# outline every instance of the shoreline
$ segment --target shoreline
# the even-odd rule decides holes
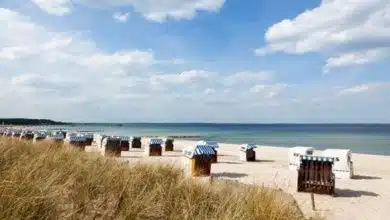
[[[213,139],[208,137],[200,135],[176,135],[172,131],[173,135],[133,135],[144,138],[161,137],[171,137],[178,141],[197,141],[207,139]],[[73,128],[64,128],[60,125],[51,125],[48,127],[56,127],[48,130],[59,130],[61,129],[67,131],[75,131],[87,133],[97,133],[102,134],[107,133],[114,134],[120,136],[126,136],[119,132],[106,132],[103,130],[91,130],[77,129],[77,127]],[[268,147],[288,149],[292,147],[299,146],[308,146],[312,147],[317,151],[323,151],[325,148],[318,148],[314,145],[295,145],[291,144],[291,146],[281,145],[269,145],[253,142],[254,144],[264,147]],[[4,125],[0,125],[0,127],[10,128],[21,129],[32,127],[39,130],[44,130],[48,126],[36,125],[14,125],[10,126]],[[356,155],[380,156],[385,157],[390,157],[390,154],[371,153],[367,152],[356,151],[354,148],[336,148],[338,149],[349,149]],[[225,141],[217,142],[223,144],[231,144],[238,145],[242,144],[253,143],[251,142],[247,142],[237,143]],[[335,148],[330,145],[329,144],[328,149]]]

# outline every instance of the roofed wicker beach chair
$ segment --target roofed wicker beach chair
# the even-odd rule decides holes
[[[313,155],[314,151],[314,149],[313,147],[297,146],[298,147],[293,147],[289,149],[288,158],[289,164],[289,169],[292,170],[296,170],[299,168],[300,158],[301,155]]]
[[[314,193],[323,194],[334,195],[335,189],[335,176],[332,171],[332,167],[336,158],[330,157],[317,156],[307,155],[301,155],[300,158],[301,162],[300,163],[298,172],[297,191],[300,192],[310,192]]]
[[[130,137],[125,136],[121,136],[119,137],[120,141],[120,145],[121,151],[129,151],[130,149]]]
[[[66,138],[65,141],[71,145],[83,151],[85,151],[86,142],[86,138],[82,135],[80,134],[76,134],[78,135],[71,135]]]
[[[5,134],[4,132],[4,136],[11,137],[12,137],[13,130],[11,129],[6,129]]]
[[[32,140],[34,139],[34,135],[33,131],[27,130],[23,130],[25,131],[22,131],[20,138],[22,140]]]
[[[174,151],[174,139],[172,138],[166,137],[168,138],[165,138],[163,139],[164,143],[164,147],[165,151]]]
[[[4,127],[0,127],[0,136],[3,136],[5,134],[6,130],[6,128]]]
[[[141,137],[131,137],[130,142],[131,140],[131,148],[137,149],[141,149],[142,147]]]
[[[206,177],[211,175],[211,167],[213,155],[215,154],[214,145],[208,145],[204,143],[205,144],[198,144],[194,146],[190,146],[184,149],[183,150],[184,157],[183,160],[183,166],[185,175],[195,177]]]
[[[63,142],[65,138],[64,134],[61,132],[52,132],[51,134],[47,136],[47,140],[50,141],[57,143],[63,143]]]
[[[256,153],[254,149],[258,148],[257,147],[257,145],[253,144],[243,144],[245,145],[240,145],[239,152],[239,159],[242,161],[256,161]]]
[[[91,146],[93,142],[94,138],[93,134],[91,133],[83,133],[83,135],[86,139],[86,146]]]
[[[101,154],[104,156],[109,156],[120,157],[121,155],[121,139],[118,137],[114,137],[110,136],[112,137],[107,137],[103,138],[102,145],[102,149]]]
[[[34,143],[39,142],[45,140],[47,136],[45,133],[39,132],[38,131],[34,132],[33,144]]]
[[[212,163],[217,163],[218,161],[218,154],[219,146],[218,142],[214,141],[206,141],[202,140],[204,141],[200,141],[196,144],[203,145],[211,146],[213,148],[214,152],[214,154],[212,156]]]
[[[17,130],[13,130],[12,133],[12,137],[18,139],[20,139],[21,133],[22,135],[22,130],[21,130],[15,129]]]
[[[352,153],[350,149],[327,149],[323,151],[322,156],[331,157],[335,157],[336,159],[332,168],[332,172],[335,174],[336,178],[346,179],[350,179],[353,178],[354,174],[352,158]]]
[[[148,142],[147,147],[146,145],[145,150],[144,152],[145,156],[161,156],[162,154],[162,149],[163,139],[157,138],[151,138]]]

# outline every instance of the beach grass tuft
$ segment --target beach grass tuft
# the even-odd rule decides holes
[[[68,146],[44,142],[35,144],[28,142],[12,140],[7,138],[0,138],[0,219],[179,219],[220,219],[287,220],[304,219],[301,212],[292,199],[280,191],[256,186],[250,186],[222,181],[214,181],[210,184],[205,184],[183,177],[181,170],[170,165],[154,164],[131,164],[123,163],[113,158],[106,158],[99,155],[89,154]]]

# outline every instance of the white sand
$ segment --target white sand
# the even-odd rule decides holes
[[[336,179],[336,197],[315,194],[316,211],[326,217],[326,219],[359,220],[367,219],[372,220],[381,220],[390,219],[390,157],[384,156],[353,154],[352,158],[354,165],[355,179]],[[242,162],[238,160],[238,145],[230,144],[220,144],[220,150],[217,164],[212,164],[212,178],[221,178],[241,181],[244,183],[251,183],[280,188],[294,196],[302,211],[308,216],[312,215],[310,197],[310,193],[300,193],[296,192],[297,172],[288,169],[288,148],[280,148],[263,146],[256,149],[257,162]],[[122,159],[132,161],[157,161],[176,164],[174,165],[181,166],[182,155],[181,150],[184,147],[195,143],[191,141],[175,141],[175,152],[163,152],[163,157],[143,157],[142,150],[131,150],[131,152],[122,152]]]

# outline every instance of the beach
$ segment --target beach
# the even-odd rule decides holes
[[[243,162],[238,160],[238,144],[228,144],[220,143],[220,147],[218,163],[212,165],[212,178],[216,178],[233,180],[248,184],[254,184],[263,185],[269,187],[279,188],[293,195],[302,211],[306,216],[310,216],[317,212],[328,219],[334,219],[353,220],[358,219],[383,220],[387,219],[390,212],[387,205],[390,204],[390,168],[386,165],[390,164],[390,157],[384,156],[353,153],[352,158],[354,165],[354,179],[336,179],[336,196],[314,194],[315,200],[316,211],[313,212],[309,193],[298,193],[296,188],[297,178],[297,172],[293,171],[288,168],[288,148],[273,147],[267,146],[260,146],[256,150],[257,162]],[[173,164],[181,168],[182,154],[182,149],[187,146],[196,144],[194,141],[175,140],[175,152],[163,152],[163,157],[144,157],[142,149],[132,149],[128,152],[122,152],[121,160],[133,162],[160,162]],[[316,150],[313,154],[319,154],[322,152]],[[143,144],[146,143],[144,139]]]

